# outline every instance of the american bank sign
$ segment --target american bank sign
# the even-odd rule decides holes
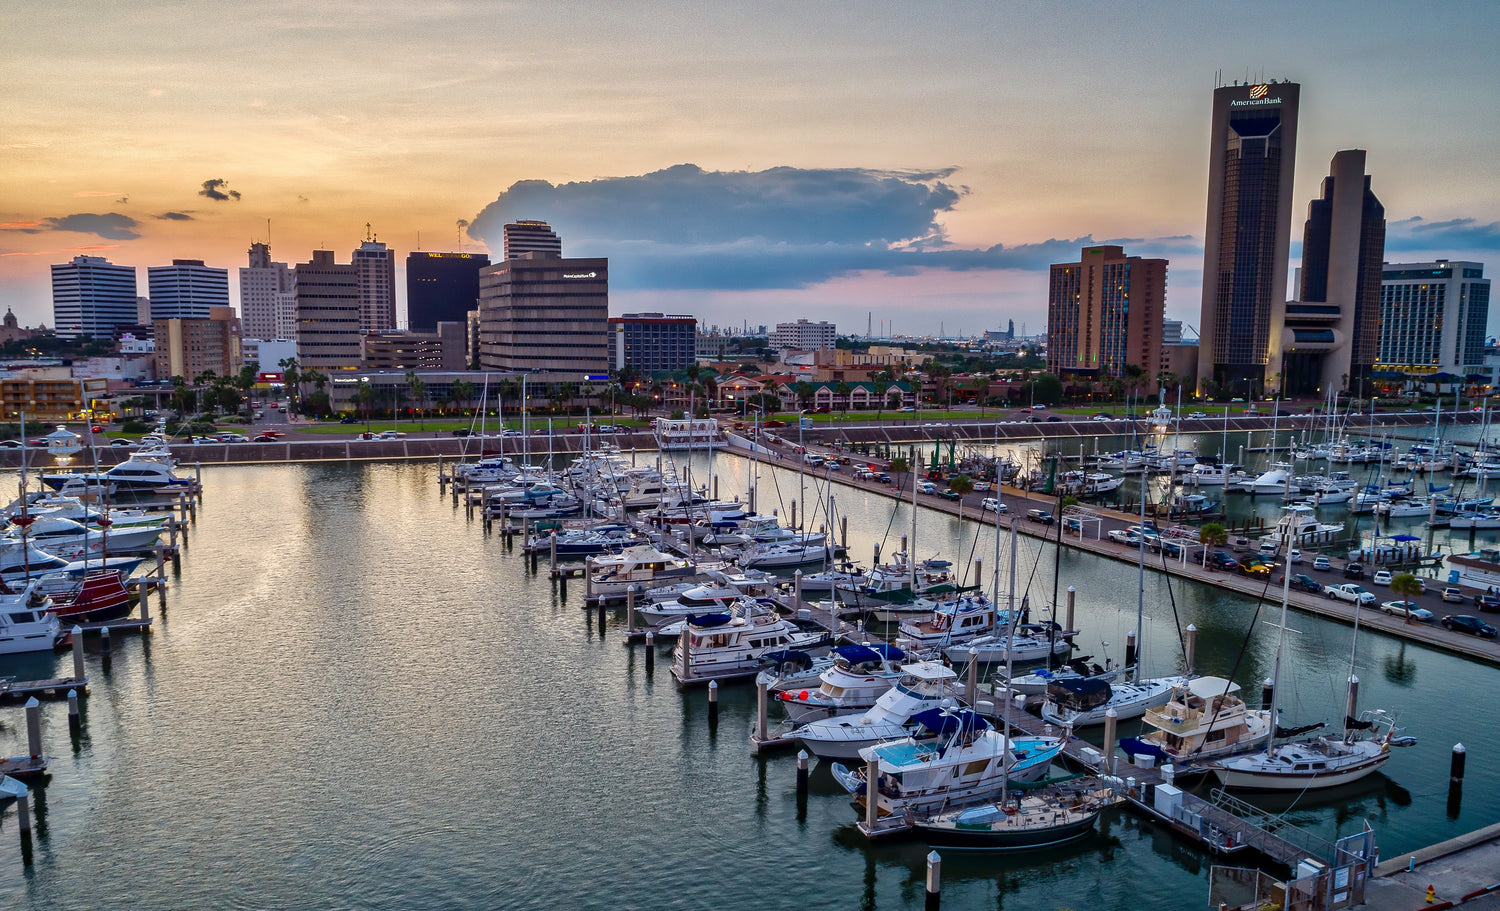
[[[1230,107],[1236,107],[1266,105],[1280,105],[1283,99],[1279,96],[1273,98],[1269,96],[1269,85],[1250,86],[1249,93],[1249,98],[1245,100],[1230,100]]]

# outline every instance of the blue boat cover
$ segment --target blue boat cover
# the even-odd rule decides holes
[[[852,665],[875,662],[885,659],[895,661],[903,660],[906,654],[900,649],[894,646],[882,643],[870,645],[847,645],[839,646],[834,649],[835,654],[843,658]]]
[[[812,668],[813,660],[811,656],[804,652],[796,650],[783,650],[767,653],[761,657],[761,666],[787,666],[805,668]]]
[[[969,710],[928,709],[914,715],[912,719],[925,728],[939,736],[948,736],[959,733],[976,733],[986,730],[990,726],[985,719]]]
[[[1138,755],[1149,755],[1160,761],[1168,761],[1172,759],[1163,750],[1153,744],[1137,738],[1121,738],[1119,742],[1120,748],[1132,759]]]
[[[727,613],[711,613],[713,614],[695,615],[689,615],[687,619],[690,625],[701,627],[715,627],[727,624],[731,620],[731,615]]]

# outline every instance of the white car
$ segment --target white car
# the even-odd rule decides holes
[[[918,484],[917,488],[920,493],[929,494],[934,494],[937,492],[934,484],[927,481],[923,481]]]
[[[1108,532],[1107,536],[1114,542],[1127,545],[1138,545],[1140,542],[1140,536],[1134,532],[1127,529],[1118,529]]]
[[[1405,618],[1409,618],[1418,622],[1430,622],[1434,616],[1432,612],[1418,606],[1415,602],[1398,600],[1385,602],[1380,605],[1380,610],[1390,616]]]
[[[999,502],[997,498],[983,498],[981,505],[982,511],[994,511],[998,514],[1004,514],[1008,512],[1008,508],[1006,504]]]
[[[379,433],[377,437],[379,439],[401,439],[405,437],[406,433],[393,430],[387,430]]]
[[[1373,584],[1382,585],[1390,585],[1392,580],[1392,574],[1387,570],[1380,570],[1373,575],[1371,580]]]
[[[1207,415],[1202,412],[1196,411],[1191,413],[1186,416],[1189,419],[1206,419]]]
[[[1288,554],[1288,561],[1292,564],[1300,564],[1302,561],[1302,556],[1300,550],[1296,549],[1291,549]]]
[[[987,492],[991,490],[992,486],[991,482],[983,481],[973,481],[973,490],[976,492]]]

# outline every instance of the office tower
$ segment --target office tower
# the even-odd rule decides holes
[[[163,379],[181,375],[189,384],[209,370],[219,376],[234,376],[241,367],[241,345],[242,322],[228,305],[212,307],[205,318],[160,318],[153,320],[157,377]]]
[[[76,340],[82,338],[111,339],[116,326],[135,324],[137,320],[136,268],[111,264],[105,258],[81,255],[64,264],[51,265],[54,330],[59,337]]]
[[[249,338],[267,340],[296,338],[296,302],[294,274],[286,263],[271,261],[268,244],[254,242],[249,249],[248,266],[239,268],[241,316],[244,334]]]
[[[1483,371],[1490,281],[1483,276],[1483,263],[1442,261],[1426,263],[1388,264],[1383,265],[1380,293],[1381,324],[1376,373],[1404,375],[1418,379],[1440,373],[1462,376]]]
[[[520,220],[504,226],[504,251],[505,259],[509,260],[518,258],[524,254],[532,253],[544,258],[558,258],[562,256],[560,238],[545,221]]]
[[[473,253],[411,252],[406,261],[407,307],[407,326],[412,331],[433,332],[439,322],[465,321],[466,314],[478,306],[479,270],[491,264],[488,255]]]
[[[794,322],[779,323],[769,337],[769,346],[781,351],[793,350],[812,351],[836,347],[836,328],[834,323],[823,321],[811,321],[800,318]]]
[[[1279,366],[1284,316],[1298,110],[1300,85],[1288,82],[1227,86],[1216,89],[1213,98],[1198,371],[1201,389],[1211,382],[1221,389],[1242,395],[1259,395]]]
[[[1304,230],[1302,267],[1298,271],[1300,286],[1297,300],[1286,302],[1281,362],[1268,387],[1292,396],[1321,394],[1329,390],[1363,392],[1378,351],[1380,328],[1379,295],[1386,226],[1383,207],[1371,190],[1363,150],[1345,150],[1335,154],[1320,197],[1310,203]]]
[[[207,267],[202,260],[174,259],[170,266],[148,266],[148,286],[153,322],[158,319],[207,319],[211,308],[229,306],[228,269]]]
[[[336,264],[333,251],[314,251],[311,261],[295,266],[295,292],[298,329],[296,335],[299,367],[322,369],[359,368],[361,361],[361,288],[359,272],[353,264]]]
[[[630,367],[643,374],[684,369],[696,361],[696,318],[688,315],[667,315],[660,313],[638,313],[609,318],[609,363],[614,370]]]
[[[1083,247],[1080,262],[1052,265],[1050,272],[1047,338],[1048,370],[1060,376],[1073,376],[1085,379],[1127,379],[1127,364],[1140,368],[1139,389],[1155,391],[1161,362],[1164,305],[1168,260],[1127,257],[1120,246]]]
[[[543,257],[532,251],[485,268],[480,271],[480,369],[542,373],[550,381],[581,381],[588,377],[605,377],[609,372],[607,259],[571,259]]]
[[[351,258],[359,279],[361,328],[366,331],[385,332],[396,328],[394,253],[383,243],[371,239],[365,241],[352,254]]]

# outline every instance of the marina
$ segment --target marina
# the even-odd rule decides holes
[[[52,845],[133,827],[134,806],[173,817],[182,833],[154,850],[140,871],[117,871],[102,894],[125,896],[161,865],[190,859],[208,872],[193,892],[212,905],[261,841],[302,843],[305,861],[255,863],[272,904],[294,895],[297,866],[314,858],[391,908],[418,897],[468,907],[470,890],[505,890],[521,908],[590,894],[583,872],[562,874],[544,890],[524,885],[524,872],[569,838],[570,823],[652,799],[655,848],[708,844],[758,873],[831,902],[863,895],[868,907],[915,907],[907,884],[922,877],[927,848],[912,838],[871,844],[857,832],[858,816],[820,762],[813,765],[805,797],[797,797],[795,760],[786,752],[755,757],[746,738],[757,727],[754,685],[676,689],[666,638],[645,658],[624,604],[584,609],[582,579],[551,579],[548,552],[535,553],[537,569],[501,528],[438,494],[435,463],[205,468],[210,495],[194,517],[190,560],[169,568],[170,610],[155,609],[155,632],[115,642],[109,671],[89,635],[85,737],[66,775],[56,768],[35,801]],[[1058,890],[1114,905],[1198,906],[1207,893],[1211,851],[1185,840],[1166,819],[1149,820],[1164,778],[1119,756],[1117,770],[1138,780],[1134,813],[1103,812],[1096,831],[1039,858],[944,854],[944,903],[951,908],[991,906],[999,892],[1044,904]],[[1476,788],[1448,818],[1446,751],[1459,732],[1421,730],[1418,744],[1334,804],[1311,800],[1290,814],[1297,827],[1329,843],[1350,833],[1348,819],[1369,818],[1385,856],[1454,836],[1500,806]],[[607,754],[629,758],[601,774],[611,798],[582,800],[565,786],[573,771],[537,765],[536,779],[516,786],[467,758],[479,738],[501,744],[506,766],[552,754],[563,742],[567,714],[521,699],[499,671],[527,653],[550,657],[522,664],[523,691],[572,691],[584,680],[592,734]],[[1258,681],[1269,669],[1262,635],[1235,672],[1236,642],[1254,613],[1254,600],[1191,579],[1145,578],[1149,604],[1171,605],[1200,629],[1198,671]],[[1417,681],[1437,675],[1449,687],[1482,687],[1490,670],[1427,647],[1371,634],[1363,699],[1411,705]],[[1081,649],[1118,658],[1126,611],[1114,559],[1067,547],[1057,559],[1065,586],[1076,588]],[[974,582],[970,556],[992,552],[991,530],[923,504],[917,511],[918,553],[952,553],[955,574]],[[835,515],[849,514],[849,552],[869,555],[886,526],[907,527],[911,505],[838,487]],[[1321,653],[1347,655],[1347,627],[1304,616],[1288,706],[1306,711]],[[282,788],[259,764],[314,744],[340,772],[303,779],[289,812],[269,817],[255,810]],[[136,741],[158,756],[199,755],[99,816],[76,802],[141,767]],[[307,532],[273,537],[262,560],[236,561],[234,528],[247,510],[271,510]],[[101,887],[87,872],[66,873],[34,852],[30,906],[43,907]],[[608,876],[622,894],[646,901],[658,879],[644,876],[640,849],[609,852],[586,877]],[[737,456],[684,457],[697,478],[716,478],[720,496],[747,496],[750,463]],[[1034,604],[1047,603],[1053,559],[1045,537],[1026,537],[1023,554]],[[1183,788],[1180,805],[1238,841],[1258,838],[1249,826],[1234,829],[1210,793]],[[396,572],[385,557],[400,539],[403,553],[429,546],[444,553],[443,585],[426,573]],[[199,808],[210,793],[236,821],[214,854],[195,848],[192,834],[212,825]],[[453,882],[412,881],[385,872],[392,857],[425,858],[459,872]],[[1138,646],[1171,669],[1173,619],[1154,610]],[[356,796],[376,824],[403,837],[373,841],[329,812]],[[511,844],[501,865],[465,863],[447,843],[455,830],[470,844]],[[816,861],[817,871],[773,866],[745,831]],[[32,679],[61,678],[71,659],[38,656],[3,671]],[[255,758],[236,790],[224,794],[209,775],[239,751]],[[793,578],[779,597],[786,615],[839,623],[806,592],[798,609]],[[291,727],[260,744],[232,725],[281,714]],[[1103,755],[1095,727],[1068,740],[1069,763]],[[1,842],[1,895],[19,887],[17,845]],[[49,754],[65,751],[66,738],[54,745],[65,705],[42,703]],[[796,473],[762,464],[761,498],[775,488],[796,490]],[[480,673],[436,686],[426,668],[456,662]],[[684,900],[725,902],[722,886],[684,882]],[[748,906],[758,886],[749,876],[732,879],[730,906]],[[1489,734],[1463,730],[1477,776]],[[374,797],[374,781],[422,792],[422,799]],[[115,695],[142,691],[149,671],[155,711]],[[394,760],[417,748],[428,758],[420,772]],[[205,717],[187,708],[207,697],[226,717]],[[540,736],[514,742],[499,732],[519,724]],[[670,734],[642,743],[636,733],[642,723]],[[420,615],[397,608],[415,597],[427,606]],[[319,718],[346,718],[336,736]],[[472,592],[492,592],[476,615]],[[345,684],[329,688],[332,660]],[[274,663],[262,654],[265,641],[276,642]]]

